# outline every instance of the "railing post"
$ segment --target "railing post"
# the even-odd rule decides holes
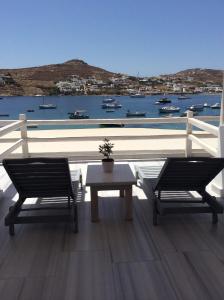
[[[185,153],[185,157],[187,157],[191,156],[192,152],[192,142],[189,138],[189,134],[192,134],[192,126],[189,121],[190,120],[188,119],[193,117],[193,112],[189,110],[188,112],[187,110],[187,114],[186,131],[186,138]]]
[[[21,134],[21,139],[23,140],[22,149],[23,157],[29,157],[28,141],[27,138],[27,124],[26,120],[27,122],[26,115],[24,114],[20,114],[19,117],[20,120],[24,121],[24,125],[20,128]]]
[[[212,190],[217,194],[220,196],[224,196],[224,171],[221,171],[212,182],[211,185]],[[224,158],[224,125],[220,125],[219,128],[218,142],[217,157],[219,157]]]

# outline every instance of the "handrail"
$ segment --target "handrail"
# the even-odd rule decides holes
[[[21,138],[20,140],[19,140],[15,143],[2,153],[0,155],[0,159],[2,159],[13,152],[14,151],[22,145],[23,141]]]
[[[27,120],[27,125],[31,125],[35,124],[36,125],[89,125],[110,124],[150,124],[159,123],[157,124],[164,123],[183,123],[183,124],[187,122],[187,117],[165,117],[161,118],[131,118],[103,119],[80,119],[76,120],[72,119],[54,120]],[[218,120],[218,116],[201,116],[196,118],[199,120],[205,120],[214,121]]]
[[[218,136],[219,132],[218,127],[215,126],[204,122],[199,120],[197,120],[193,118],[189,118],[188,121],[188,122],[194,126],[195,126],[212,134],[216,136]]]
[[[5,135],[6,134],[11,132],[17,129],[22,128],[20,127],[24,125],[24,121],[17,121],[12,123],[8,125],[7,125],[2,128],[0,128],[0,137]]]
[[[191,134],[189,134],[188,137],[189,139],[199,145],[203,148],[213,156],[215,156],[216,158],[217,154],[217,149],[213,147],[212,147],[201,140],[195,136]]]
[[[15,130],[20,128],[20,139],[8,148],[7,150],[0,154],[0,160],[11,153],[20,146],[22,146],[22,152],[24,157],[31,156],[28,149],[28,143],[33,142],[57,142],[80,141],[96,141],[102,138],[102,132],[101,130],[97,136],[91,136],[91,134],[87,136],[61,137],[31,137],[27,135],[27,126],[34,124],[37,125],[91,125],[108,124],[151,124],[172,123],[187,124],[190,126],[194,125],[201,129],[206,131],[206,137],[211,134],[217,136],[218,136],[219,129],[215,126],[205,123],[204,120],[214,121],[218,121],[218,116],[201,116],[193,117],[191,114],[186,117],[138,118],[102,119],[80,119],[76,120],[72,119],[56,120],[26,120],[26,115],[20,115],[20,120],[6,120],[8,124],[0,129],[0,137]],[[131,140],[154,139],[158,138],[163,139],[186,137],[186,146],[188,143],[188,150],[186,150],[186,155],[191,155],[192,147],[191,141],[196,143],[211,154],[215,155],[217,151],[212,147],[208,145],[193,134],[191,130],[174,134],[148,134],[144,133],[141,135],[128,135],[121,133],[121,135],[111,134],[108,137],[114,140]],[[13,138],[7,138],[5,139],[1,139],[2,142],[13,142]],[[142,151],[139,149],[137,154],[129,149],[128,154],[132,153],[132,155],[136,156]],[[5,123],[6,121],[0,120],[0,125]],[[204,134],[200,132],[199,136],[204,136]],[[77,151],[72,154],[77,155]],[[152,153],[155,153],[154,149]],[[70,151],[68,154],[71,155]]]

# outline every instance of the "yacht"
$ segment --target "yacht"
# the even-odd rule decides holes
[[[101,108],[102,107],[104,109],[115,109],[120,108],[123,106],[118,102],[116,101],[112,103],[106,103],[102,104]]]
[[[220,103],[216,103],[213,105],[211,105],[211,108],[214,109],[220,109],[221,107]]]
[[[172,101],[166,97],[164,97],[159,100],[154,103],[156,104],[162,104],[171,103]]]
[[[145,95],[140,93],[137,93],[129,96],[132,98],[145,98]]]
[[[210,106],[207,102],[205,103],[204,103],[203,107],[204,105],[204,109],[205,108],[211,107]]]
[[[161,113],[173,113],[178,112],[180,111],[180,107],[172,106],[165,106],[159,109],[160,114]]]
[[[204,108],[204,104],[196,104],[191,106],[188,108],[188,109],[192,111],[202,111]]]
[[[56,105],[52,104],[41,104],[40,106],[39,104],[39,109],[55,109],[58,107]]]
[[[43,95],[43,103],[39,105],[39,109],[55,109],[58,107],[56,105],[52,104],[45,104],[44,101],[45,100]]]

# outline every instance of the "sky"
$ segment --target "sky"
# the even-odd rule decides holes
[[[48,64],[61,63],[71,59],[81,59],[89,64],[112,71],[138,76],[149,76],[172,73],[191,68],[205,68],[224,69],[224,20],[223,16],[224,6],[224,0],[111,0],[35,0],[0,0],[0,42],[0,68],[16,68],[36,66]]]

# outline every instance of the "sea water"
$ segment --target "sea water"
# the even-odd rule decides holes
[[[146,118],[155,118],[167,116],[165,114],[160,114],[159,109],[163,105],[155,105],[155,102],[161,98],[160,94],[155,96],[147,96],[144,98],[132,98],[128,96],[111,96],[114,98],[122,105],[122,108],[115,109],[115,112],[106,112],[106,110],[101,108],[102,100],[109,96],[65,96],[25,97],[21,96],[15,97],[4,97],[0,101],[0,114],[9,114],[9,117],[0,117],[3,120],[14,120],[19,118],[19,114],[26,114],[28,120],[36,120],[69,119],[69,113],[78,110],[85,110],[90,119],[109,119],[126,118],[126,114],[127,110],[134,112],[146,112]],[[200,94],[196,95],[190,95],[191,99],[179,100],[177,95],[171,95],[167,96],[172,102],[165,105],[173,105],[181,108],[180,112],[172,114],[172,116],[180,116],[190,106],[194,104],[205,104],[211,105],[221,101],[221,95],[209,95]],[[185,124],[140,124],[136,125],[125,125],[125,127],[143,127],[158,128],[181,129],[185,128]],[[80,128],[93,127],[98,127],[98,125],[92,126],[56,126],[38,126],[38,129]],[[220,110],[218,109],[204,108],[203,112],[199,112],[199,115],[220,115]],[[39,104],[53,104],[58,107],[55,109],[39,109]],[[27,112],[27,110],[34,110],[34,112]]]

